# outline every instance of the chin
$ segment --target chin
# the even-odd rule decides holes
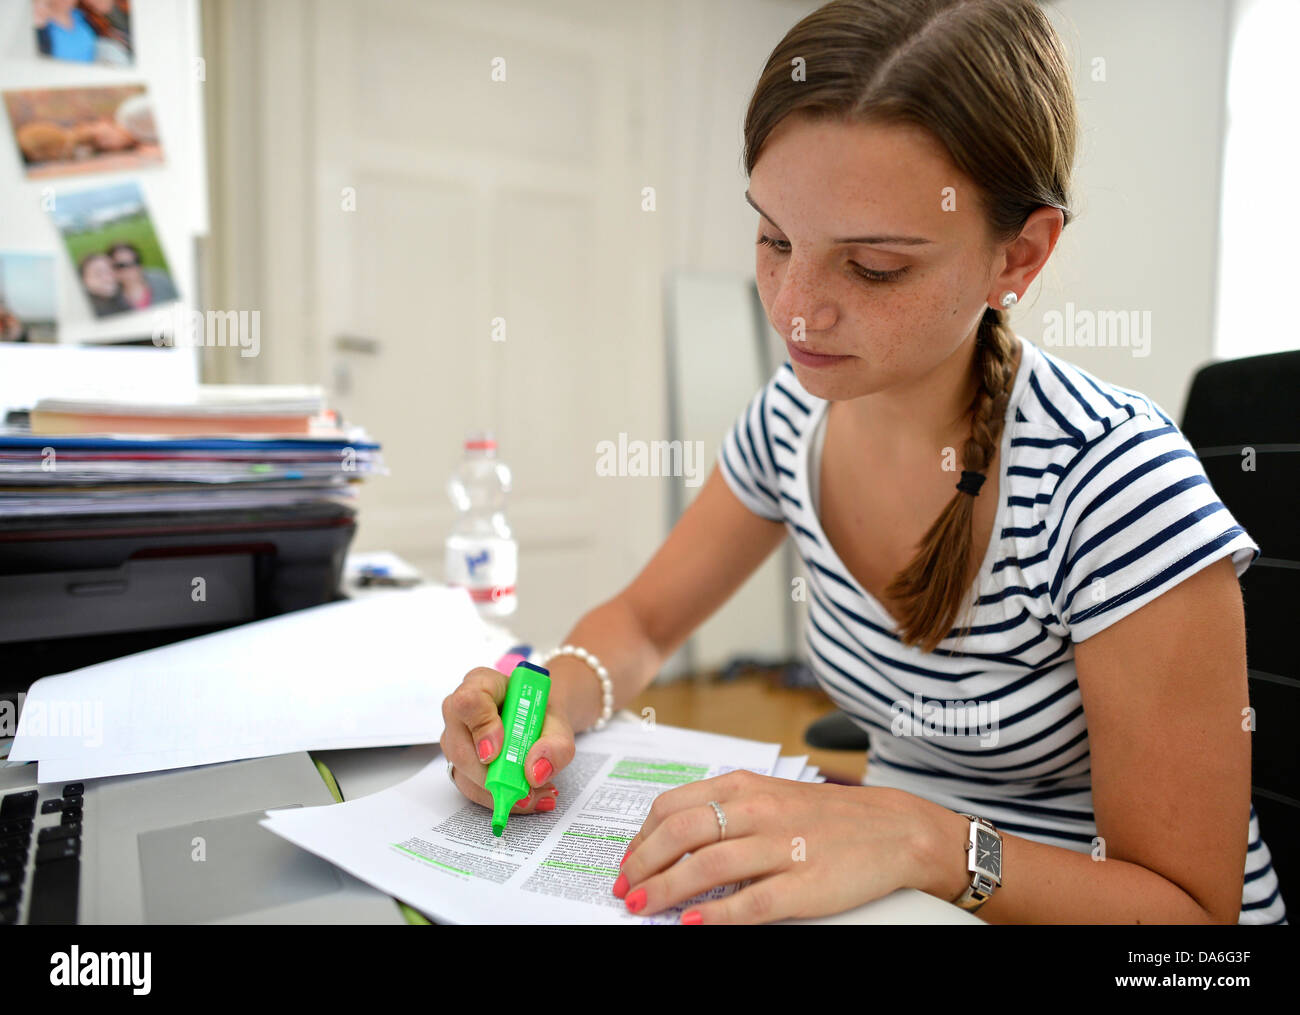
[[[800,384],[809,395],[828,401],[848,400],[872,393],[875,389],[861,375],[861,363],[851,362],[832,369],[822,369],[810,367],[791,361],[791,366]]]

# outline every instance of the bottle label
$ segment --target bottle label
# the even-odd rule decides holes
[[[479,541],[459,539],[456,546],[447,545],[445,557],[445,579],[447,585],[467,588],[473,601],[479,606],[492,612],[510,612],[515,607],[518,553],[517,544],[512,540],[485,540]]]

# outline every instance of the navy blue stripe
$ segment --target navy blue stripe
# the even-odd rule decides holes
[[[806,416],[810,413],[807,406],[790,392],[789,390],[778,381],[774,381],[774,387],[782,393],[795,406]]]
[[[725,445],[722,449],[721,461],[724,467],[734,482],[752,498],[760,503],[765,497],[773,503],[772,511],[778,515],[780,514],[776,499],[772,496],[770,492],[760,486],[761,496],[752,489],[749,484],[737,471],[727,455],[727,450]],[[758,481],[753,481],[756,486]]]
[[[799,430],[788,416],[778,408],[774,407],[771,410],[772,414],[785,422],[796,438],[799,438],[801,435]]]
[[[1154,588],[1162,586],[1174,576],[1191,568],[1194,564],[1245,532],[1239,526],[1235,526],[1193,554],[1188,555],[1150,579],[1142,583],[1126,593],[1072,617],[1072,623],[1078,623],[1114,609]]]
[[[1085,439],[1083,433],[1070,423],[1068,419],[1063,415],[1047,397],[1040,385],[1037,377],[1031,373],[1029,380],[1029,386],[1034,392],[1039,402],[1048,414],[1061,429],[1074,438],[1077,443],[1082,444]]]

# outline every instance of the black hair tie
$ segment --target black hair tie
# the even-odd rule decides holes
[[[956,489],[974,496],[978,495],[980,489],[986,478],[984,474],[979,472],[962,470],[961,479],[956,485]]]

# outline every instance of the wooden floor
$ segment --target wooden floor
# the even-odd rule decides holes
[[[638,716],[646,706],[654,709],[654,721],[670,725],[782,744],[782,755],[809,755],[809,764],[820,766],[822,773],[856,784],[865,772],[865,751],[812,750],[802,738],[808,724],[836,709],[823,692],[813,688],[792,688],[781,686],[775,676],[756,675],[703,683],[689,678],[651,687],[627,707]]]

